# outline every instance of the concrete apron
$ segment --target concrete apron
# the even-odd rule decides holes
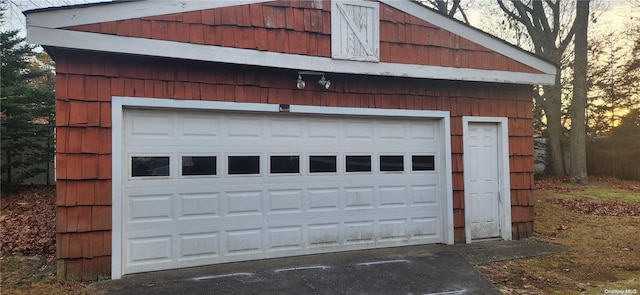
[[[501,294],[496,287],[472,266],[459,252],[456,246],[426,245],[334,253],[223,264],[166,271],[128,275],[119,280],[99,282],[93,285],[99,288],[105,288],[108,294]]]

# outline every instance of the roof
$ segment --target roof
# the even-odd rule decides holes
[[[64,28],[83,25],[201,10],[267,2],[274,2],[267,0],[198,1],[153,0],[127,1],[107,2],[31,10],[25,12],[27,19],[27,41],[45,46],[88,50],[196,60],[324,72],[387,76],[397,76],[421,78],[528,84],[555,84],[556,66],[552,63],[482,31],[444,15],[411,0],[378,0],[382,3],[434,25],[539,71],[541,73],[529,73],[483,70],[454,67],[430,66],[379,62],[374,63],[340,60],[330,58],[218,46],[195,44],[73,31]]]

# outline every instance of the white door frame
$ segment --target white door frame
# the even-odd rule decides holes
[[[279,104],[245,103],[165,99],[125,97],[116,96],[112,98],[111,116],[112,120],[112,208],[111,279],[120,279],[124,273],[123,240],[123,207],[122,196],[124,191],[123,180],[123,155],[125,144],[123,140],[124,116],[124,109],[132,107],[207,110],[258,112],[276,113],[282,111]],[[440,153],[445,156],[438,168],[442,174],[440,186],[441,191],[442,243],[449,244],[454,244],[453,203],[451,155],[450,111],[383,109],[311,106],[292,105],[287,109],[290,113],[388,117],[411,117],[416,118],[435,119],[440,121],[439,136],[443,139]]]
[[[486,117],[462,116],[463,140],[463,149],[467,151],[469,140],[469,123],[495,123],[498,127],[498,169],[500,216],[500,226],[501,238],[504,240],[511,240],[512,236],[511,211],[509,155],[508,117]],[[466,243],[471,243],[471,210],[467,206],[471,203],[469,191],[465,189],[464,197],[465,209],[465,231]],[[470,181],[468,173],[464,173],[464,188],[469,187]],[[463,163],[469,163],[473,161],[468,154],[464,152],[463,157]]]

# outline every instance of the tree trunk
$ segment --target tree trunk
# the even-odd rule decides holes
[[[565,177],[565,172],[564,155],[562,146],[563,130],[562,122],[560,76],[559,70],[557,70],[556,80],[556,84],[552,86],[545,86],[543,87],[546,98],[546,100],[543,106],[546,118],[547,119],[548,145],[550,172],[554,177]]]
[[[585,115],[587,91],[586,79],[587,61],[587,42],[589,15],[589,0],[578,0],[576,4],[575,35],[574,43],[575,49],[574,74],[573,85],[573,95],[571,109],[570,156],[571,154],[570,169],[570,182],[577,183],[585,184],[587,180],[586,153],[586,128]]]

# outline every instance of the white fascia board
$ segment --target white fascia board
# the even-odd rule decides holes
[[[176,0],[148,0],[146,1],[135,1],[115,3],[111,3],[103,5],[91,5],[74,7],[30,12],[26,14],[26,21],[27,25],[50,28],[57,28],[130,19],[155,16],[200,10],[267,2],[274,0],[222,0],[218,1],[204,0],[174,1]]]
[[[27,42],[43,45],[84,50],[193,60],[279,68],[322,72],[367,75],[405,77],[461,81],[469,81],[545,85],[551,85],[555,83],[554,74],[541,74],[460,68],[392,63],[376,63],[340,60],[330,58],[225,47],[185,43],[169,41],[138,38],[56,29],[28,26]]]
[[[380,2],[402,11],[462,37],[524,64],[547,74],[556,74],[556,66],[551,63],[535,57],[521,49],[514,48],[495,37],[479,32],[472,28],[426,8],[420,4],[410,1],[384,0],[380,0]]]

